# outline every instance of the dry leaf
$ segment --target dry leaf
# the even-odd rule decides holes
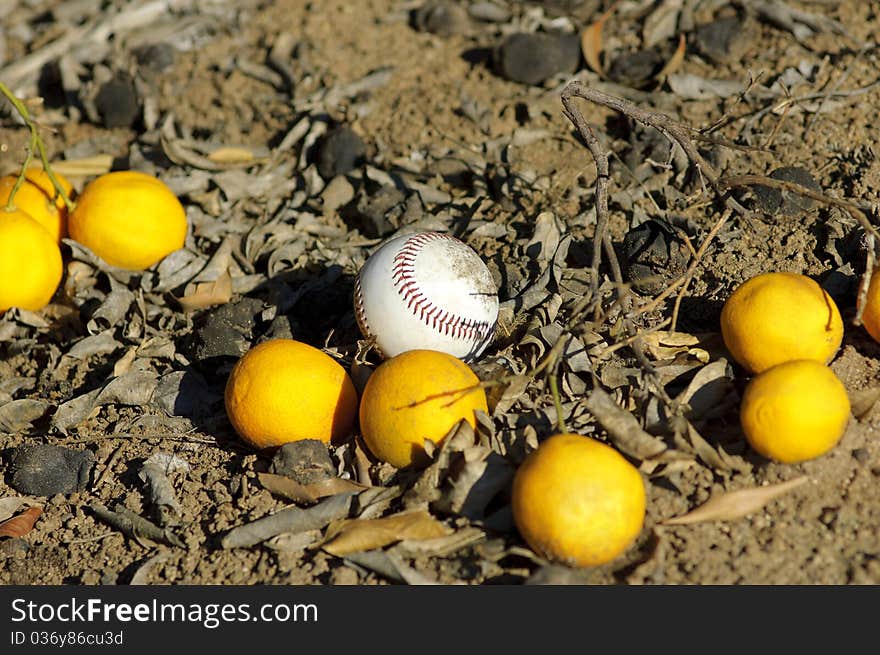
[[[647,433],[641,426],[638,420],[628,411],[618,406],[612,397],[603,390],[597,387],[590,392],[586,398],[585,405],[588,410],[607,431],[614,446],[626,454],[641,460],[653,458],[667,450],[667,446],[662,440]]]
[[[342,556],[351,553],[376,549],[405,539],[409,540],[432,539],[450,534],[450,530],[424,510],[403,513],[379,519],[355,519],[343,521],[339,524],[328,542],[323,546],[324,550],[333,555]]]
[[[668,39],[673,36],[677,28],[682,10],[683,0],[665,0],[645,19],[642,31],[644,48],[649,48]]]
[[[0,498],[0,522],[4,521],[9,518],[12,517],[19,508],[29,500],[24,497],[13,496],[11,497]]]
[[[696,421],[716,415],[729,409],[729,405],[739,402],[731,377],[728,373],[728,361],[723,358],[710,363],[699,370],[686,388],[676,398],[676,402],[689,405],[688,416],[690,420]]]
[[[263,543],[268,547],[276,551],[289,552],[302,552],[319,542],[323,537],[321,529],[317,529],[299,533],[283,533],[271,538]]]
[[[11,537],[15,538],[22,537],[29,533],[33,528],[36,521],[42,513],[42,508],[38,506],[34,506],[29,508],[20,514],[0,523],[0,538],[5,537]]]
[[[331,478],[307,485],[300,484],[291,478],[283,475],[268,473],[258,473],[257,477],[262,487],[274,494],[295,502],[305,504],[313,504],[322,498],[349,491],[360,491],[369,487],[353,481],[340,478]]]
[[[679,43],[676,50],[669,60],[655,77],[658,79],[663,79],[676,71],[680,67],[684,60],[686,49],[686,42],[685,35],[682,33],[679,38]]]
[[[715,334],[696,335],[682,332],[654,331],[640,335],[641,340],[644,344],[649,355],[658,360],[674,359],[678,354],[686,353],[705,363],[710,362],[710,354],[707,349],[709,342],[715,339]]]
[[[197,283],[193,285],[188,285],[186,294],[177,300],[184,311],[192,311],[230,302],[232,295],[232,278],[227,270],[212,282]]]
[[[602,50],[602,32],[604,24],[613,12],[617,3],[615,3],[606,11],[593,23],[585,28],[581,36],[581,48],[585,59],[591,70],[601,75],[604,71],[600,58]]]
[[[482,530],[475,527],[465,527],[451,534],[434,538],[414,540],[404,540],[396,546],[395,550],[412,556],[425,554],[437,557],[445,557],[461,549],[479,542],[485,540],[487,534]]]
[[[685,525],[709,521],[721,521],[738,519],[753,513],[761,509],[768,503],[778,497],[807,482],[808,476],[801,476],[794,479],[777,484],[734,491],[711,498],[705,503],[689,513],[663,521],[663,525]]]
[[[238,164],[255,162],[256,158],[253,152],[247,148],[227,146],[218,148],[209,154],[207,158],[214,162],[224,164]]]
[[[850,392],[850,401],[853,415],[856,419],[861,420],[867,416],[880,398],[880,387],[874,387],[866,389],[858,390]]]
[[[298,533],[322,528],[349,515],[354,499],[352,491],[332,496],[307,509],[289,507],[254,521],[232,528],[220,539],[221,548],[242,548],[252,546],[283,533]]]
[[[112,168],[113,160],[113,156],[108,154],[102,154],[89,157],[67,160],[63,160],[50,163],[50,166],[53,172],[69,178],[74,177],[89,177],[96,176],[108,173]],[[41,164],[36,164],[35,167],[41,167]]]

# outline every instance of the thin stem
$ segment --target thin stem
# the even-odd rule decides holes
[[[74,205],[52,170],[48,160],[44,144],[38,133],[37,124],[31,117],[26,105],[13,94],[11,90],[0,81],[0,91],[9,101],[28,127],[30,133],[30,137],[23,165],[5,206],[6,212],[15,209],[14,197],[26,179],[26,173],[31,163],[35,150],[39,155],[44,169],[57,192],[61,196],[68,211],[72,211]]]
[[[568,433],[567,427],[563,415],[563,410],[560,397],[556,375],[556,371],[553,371],[548,377],[550,390],[556,410],[557,416],[557,427],[560,433]]]

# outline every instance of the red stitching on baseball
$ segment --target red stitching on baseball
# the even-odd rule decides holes
[[[356,321],[366,339],[373,341],[373,346],[378,352],[381,357],[385,358],[386,356],[376,342],[376,336],[369,328],[365,313],[364,302],[359,275],[355,280],[354,294],[355,314]]]
[[[407,239],[395,257],[392,269],[392,282],[407,307],[421,321],[433,329],[440,331],[445,335],[468,339],[476,343],[482,343],[490,338],[493,330],[493,324],[486,321],[479,321],[458,316],[433,304],[419,289],[415,277],[415,260],[422,247],[432,241],[447,239],[457,240],[443,233],[419,233]],[[356,284],[356,293],[360,292],[359,285]],[[438,312],[442,312],[442,316],[437,316]]]

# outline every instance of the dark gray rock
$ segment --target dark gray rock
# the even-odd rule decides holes
[[[8,454],[9,470],[11,474],[10,485],[19,492],[28,495],[49,497],[58,494],[68,494],[86,488],[95,462],[93,453],[88,450],[74,450],[59,446],[44,444],[27,444],[10,449]]]
[[[649,294],[659,293],[673,280],[681,275],[686,269],[688,258],[688,251],[684,242],[665,221],[651,219],[629,230],[623,240],[623,257],[626,277],[637,291]]]
[[[650,82],[665,64],[665,59],[659,49],[652,48],[644,50],[621,54],[612,61],[608,70],[608,78],[620,84],[635,88],[639,88]]]
[[[184,352],[190,360],[199,361],[212,360],[216,358],[225,358],[238,359],[250,348],[253,340],[257,317],[264,307],[263,301],[253,298],[245,297],[237,302],[225,304],[203,315],[198,321],[190,337],[184,345]]]
[[[132,78],[127,73],[117,73],[113,78],[101,86],[95,98],[95,106],[105,128],[129,128],[133,126],[140,116],[140,103],[138,93]]]
[[[134,51],[135,56],[139,64],[155,72],[161,72],[166,70],[174,64],[176,51],[172,45],[163,42],[142,46]]]
[[[319,174],[325,179],[330,179],[339,175],[343,175],[348,173],[364,162],[366,154],[366,147],[362,139],[353,130],[345,126],[340,126],[329,131],[319,142],[315,158]]]
[[[723,64],[739,59],[749,45],[749,34],[745,31],[743,22],[736,14],[716,19],[712,22],[697,26],[694,35],[694,39],[698,52],[714,63]]]
[[[517,33],[506,38],[493,53],[494,64],[497,74],[509,80],[525,84],[538,85],[558,74],[572,74],[579,68],[581,59],[580,37],[575,34],[553,33]]]
[[[335,468],[331,459],[326,445],[322,441],[309,439],[292,442],[285,444],[275,453],[270,466],[270,472],[289,477],[303,485],[313,484],[329,478],[335,476]]]
[[[757,185],[753,189],[759,208],[768,215],[788,218],[803,215],[811,211],[815,206],[815,201],[802,195],[786,190]],[[821,191],[821,187],[807,169],[797,166],[776,168],[768,177],[778,180],[791,182],[815,191]]]
[[[395,231],[400,225],[400,219],[406,208],[406,196],[402,191],[392,186],[383,186],[371,194],[363,188],[358,195],[354,209],[343,213],[351,225],[356,228],[367,238],[380,238],[388,235]]]

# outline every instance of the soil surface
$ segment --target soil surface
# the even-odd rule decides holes
[[[872,2],[589,1],[420,3],[383,1],[106,2],[99,13],[73,15],[64,2],[0,0],[0,80],[28,102],[52,160],[79,191],[103,167],[142,170],[164,179],[185,205],[190,226],[185,248],[145,273],[113,270],[70,241],[64,241],[65,278],[51,305],[37,314],[10,310],[0,320],[0,500],[21,499],[4,517],[38,505],[43,511],[25,535],[0,539],[0,584],[538,584],[880,584],[880,411],[880,347],[853,320],[869,242],[853,211],[786,191],[776,199],[742,185],[724,195],[658,132],[600,103],[574,101],[611,156],[608,226],[630,291],[621,291],[607,257],[593,270],[597,165],[563,110],[561,92],[572,79],[694,127],[694,143],[721,176],[767,174],[784,167],[804,168],[827,198],[852,201],[875,223],[880,166],[876,158],[880,17]],[[381,240],[416,228],[456,234],[484,259],[498,284],[502,312],[495,340],[472,366],[483,380],[527,374],[565,334],[573,337],[556,364],[567,429],[626,447],[586,403],[600,389],[668,450],[666,459],[626,454],[643,472],[649,494],[645,525],[635,544],[610,564],[582,571],[546,562],[527,547],[511,522],[508,475],[535,445],[558,429],[557,410],[545,375],[490,389],[490,416],[469,445],[450,447],[447,460],[473,451],[481,469],[463,463],[401,473],[372,459],[356,437],[329,449],[335,476],[374,487],[348,517],[376,518],[418,508],[443,525],[442,537],[399,539],[340,557],[324,549],[333,521],[232,548],[224,538],[230,530],[296,504],[265,485],[273,454],[255,452],[238,439],[224,412],[223,389],[231,366],[248,347],[271,337],[293,337],[323,349],[350,370],[357,384],[382,360],[366,349],[352,310],[353,279]],[[819,280],[838,304],[846,326],[842,346],[830,365],[851,394],[854,416],[837,447],[800,465],[772,463],[749,448],[738,425],[739,398],[750,376],[725,353],[719,334],[720,307],[739,283],[768,271],[797,271]],[[61,493],[23,492],[11,454],[26,444],[49,444],[92,455],[59,463],[71,484]],[[663,524],[727,492],[765,487],[803,477],[804,481],[746,513],[682,525]],[[29,132],[8,106],[0,109],[0,174],[21,166]],[[229,271],[233,293],[209,307],[187,307],[178,300]],[[626,252],[648,220],[662,221],[664,246],[643,262]],[[158,506],[143,468],[158,453],[178,507]],[[548,34],[557,41],[520,61],[501,45],[513,33]],[[640,312],[686,270],[706,238],[711,238],[679,303],[675,292]],[[599,72],[572,43],[602,19],[601,40],[585,39],[584,50],[598,54]],[[666,403],[685,392],[687,430],[671,418]],[[492,493],[469,504],[460,497],[481,475]],[[728,200],[740,205],[713,234]],[[555,67],[545,77],[537,63],[553,56]],[[642,336],[628,339],[625,311]],[[341,126],[359,136],[327,140]],[[515,71],[543,78],[524,83]]]

